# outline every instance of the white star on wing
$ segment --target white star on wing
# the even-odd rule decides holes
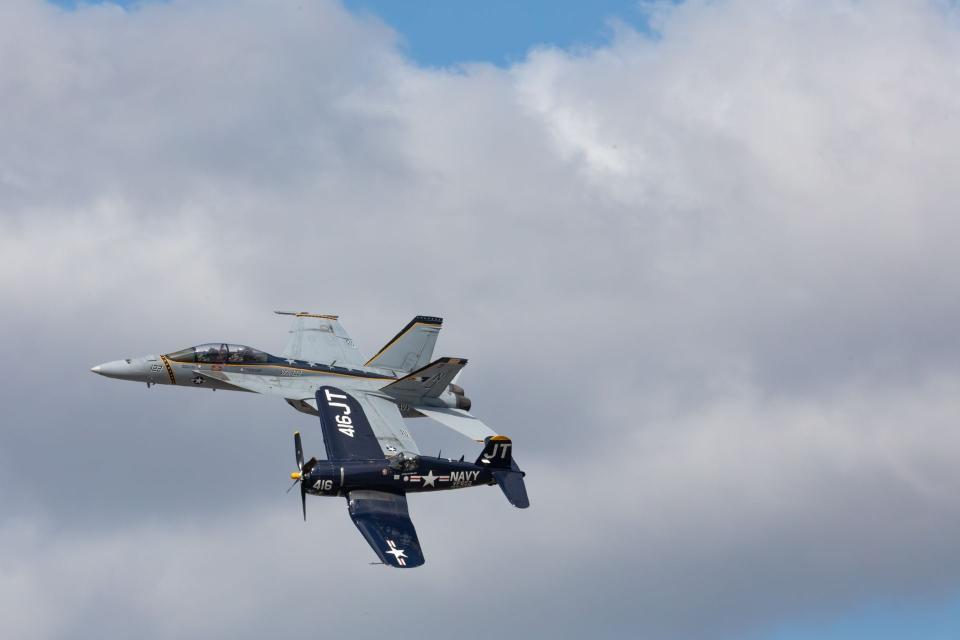
[[[385,552],[394,556],[399,565],[405,565],[405,561],[406,555],[404,550],[398,548],[393,540],[387,540],[390,548]]]

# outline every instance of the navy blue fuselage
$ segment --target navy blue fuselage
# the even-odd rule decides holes
[[[356,489],[376,490],[399,494],[445,490],[496,484],[491,471],[486,465],[426,456],[418,456],[413,458],[367,460],[319,461],[302,480],[307,493],[315,495],[342,496]]]

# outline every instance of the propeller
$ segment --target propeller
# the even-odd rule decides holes
[[[295,447],[295,453],[298,469],[302,471],[304,464],[303,451],[301,437],[299,431],[294,433]]]
[[[307,476],[317,463],[316,458],[312,457],[305,463],[303,457],[303,451],[301,437],[299,432],[294,432],[295,448],[295,455],[298,471],[290,474],[291,479],[295,482],[288,488],[287,493],[298,483],[300,483],[300,488],[303,516],[306,522],[306,489],[302,479]]]

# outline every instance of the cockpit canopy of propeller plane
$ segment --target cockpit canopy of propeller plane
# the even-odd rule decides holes
[[[165,355],[167,359],[175,362],[209,364],[263,364],[269,362],[270,356],[265,352],[243,345],[220,343],[208,343],[185,349]]]
[[[404,473],[411,473],[416,472],[419,467],[419,457],[412,454],[405,454],[401,452],[397,455],[391,458],[388,466],[394,471]]]

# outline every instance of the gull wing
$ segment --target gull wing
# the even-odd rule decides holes
[[[338,316],[332,315],[313,314],[305,312],[300,313],[276,311],[277,314],[294,316],[289,339],[281,355],[285,358],[317,363],[349,365],[361,368],[364,364],[353,341],[338,321]]]
[[[410,518],[405,495],[371,490],[356,490],[349,493],[348,498],[349,511],[353,522],[383,563],[396,568],[410,568],[422,565],[425,562],[415,528]]]
[[[333,460],[359,460],[382,459],[403,452],[414,454],[419,453],[416,445],[406,428],[397,406],[387,399],[355,391],[351,394],[335,387],[323,386],[316,391],[315,397],[328,459]]]

